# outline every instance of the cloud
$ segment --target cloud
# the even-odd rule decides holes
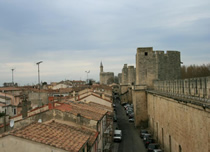
[[[208,0],[165,1],[167,0],[154,1],[132,0],[131,1],[121,0],[112,1],[110,0],[82,0],[78,1],[58,0],[47,0],[43,1],[39,0],[23,0],[13,1],[1,0],[0,5],[0,69],[1,76],[0,83],[10,81],[11,67],[16,67],[16,80],[22,84],[29,83],[36,83],[37,79],[37,67],[35,63],[41,60],[45,61],[40,65],[42,72],[42,78],[46,81],[59,81],[66,78],[75,79],[85,79],[86,75],[84,71],[91,70],[90,76],[99,81],[99,63],[103,61],[105,71],[115,72],[115,75],[121,71],[124,64],[135,65],[135,56],[137,47],[146,47],[151,46],[156,50],[176,50],[181,51],[182,62],[189,64],[200,63],[209,61],[209,49],[210,33],[209,29],[210,23],[210,4]]]

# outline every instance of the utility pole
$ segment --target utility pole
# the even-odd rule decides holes
[[[39,64],[43,62],[44,61],[41,61],[36,63],[38,66],[38,80],[39,86],[38,84],[39,88],[39,107],[43,106],[42,105],[42,103],[40,97],[40,75]]]
[[[90,73],[90,69],[89,71],[85,71],[87,74],[87,85],[88,83],[88,73]]]
[[[14,77],[13,73],[15,69],[11,69],[12,71],[12,83],[14,87]]]

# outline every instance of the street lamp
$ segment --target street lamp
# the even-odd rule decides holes
[[[15,69],[11,69],[12,71],[12,83],[14,87],[14,80],[13,73]]]
[[[89,71],[85,71],[87,74],[87,85],[88,83],[88,73],[90,73],[90,69]]]
[[[36,63],[38,66],[38,76],[39,90],[39,105],[41,108],[42,104],[40,97],[40,75],[39,64],[40,64],[44,61],[41,61]]]

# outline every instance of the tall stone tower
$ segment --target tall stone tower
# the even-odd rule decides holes
[[[139,85],[143,85],[152,86],[152,81],[157,78],[156,75],[156,60],[154,52],[152,47],[145,47],[143,48],[137,48],[136,59],[136,84]]]
[[[134,66],[128,66],[128,84],[133,85],[135,84],[135,70]]]
[[[122,82],[122,73],[118,73],[118,81],[120,85]]]
[[[124,64],[124,66],[122,70],[122,83],[123,85],[127,85],[128,81],[128,69],[127,64]]]
[[[149,127],[148,126],[148,118],[147,95],[146,90],[149,89],[153,89],[154,87],[154,80],[164,80],[179,79],[181,70],[180,65],[181,64],[180,59],[180,52],[176,51],[167,51],[165,54],[164,51],[153,51],[153,47],[139,47],[141,48],[137,48],[136,59],[136,86],[133,88],[132,93],[134,109],[135,119],[135,126]]]
[[[179,79],[181,76],[180,71],[181,73],[181,69],[180,52],[176,51],[167,51],[165,54],[164,51],[153,51],[153,47],[143,47],[141,48],[137,48],[136,59],[136,84],[139,85],[144,85],[150,88],[153,88],[153,81],[156,80],[164,80]]]

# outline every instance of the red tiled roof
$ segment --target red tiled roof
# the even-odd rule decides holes
[[[90,135],[84,133],[75,129],[70,126],[64,125],[66,126],[62,126],[60,123],[56,123],[52,122],[48,124],[38,123],[33,123],[27,126],[17,130],[12,131],[10,134],[14,136],[37,142],[55,147],[69,151],[73,152],[77,152],[88,142]]]
[[[104,100],[111,103],[113,102],[110,100],[104,99],[101,97],[96,94],[98,93],[93,92],[92,93],[81,98],[78,100],[82,100],[92,95],[96,97]],[[86,94],[85,92],[84,94]],[[81,95],[82,95],[82,94],[81,93]]]
[[[16,87],[0,87],[0,91],[4,91],[2,90],[7,91],[21,91],[21,89]]]
[[[89,145],[92,146],[97,138],[98,134],[98,132],[96,131],[91,130],[84,127],[82,127],[70,126],[65,124],[54,122],[50,122],[49,125],[54,126],[56,126],[60,128],[65,128],[63,129],[68,128],[66,129],[71,128],[84,134],[88,134],[86,135],[90,136],[90,138],[88,142]]]
[[[93,102],[89,102],[88,104],[97,108],[100,108],[106,110],[113,111],[113,108],[107,106],[97,103]]]
[[[79,114],[83,117],[93,120],[97,120],[95,121],[101,120],[106,113],[107,111],[100,109],[98,109],[87,104],[83,103],[70,103],[68,104],[63,104],[59,106],[55,107],[55,109],[56,109],[67,112],[73,113],[75,115]]]

